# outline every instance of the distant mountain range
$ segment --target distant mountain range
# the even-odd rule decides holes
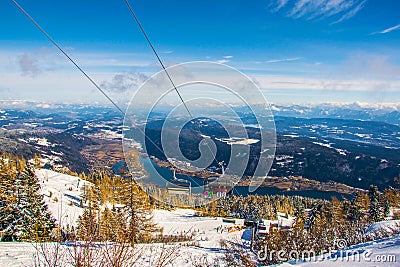
[[[399,125],[400,123],[400,103],[389,104],[376,104],[350,103],[324,103],[326,104],[304,105],[287,105],[271,104],[270,106],[273,113],[276,116],[296,117],[303,118],[334,118],[343,119],[362,120],[379,121]]]
[[[278,140],[275,160],[269,175],[280,176],[299,176],[320,181],[334,181],[365,189],[371,184],[377,184],[382,189],[389,186],[397,187],[400,174],[400,105],[366,105],[358,103],[348,104],[335,103],[333,104],[305,105],[282,105],[272,104],[271,109],[274,114]],[[32,102],[5,103],[0,101],[0,151],[31,157],[35,154],[41,154],[50,164],[69,167],[74,171],[87,171],[90,166],[90,162],[82,151],[87,147],[98,144],[98,140],[106,139],[118,142],[123,138],[123,116],[110,106],[97,106],[82,104],[56,104],[48,105]],[[203,133],[213,138],[219,149],[218,159],[228,161],[230,144],[223,139],[229,136],[217,125],[208,123],[211,127],[202,127]],[[180,140],[183,153],[195,159],[198,154],[198,143],[202,138],[189,127],[181,131]],[[167,108],[153,114],[148,125],[148,134],[157,144],[166,113],[171,108]],[[242,112],[241,117],[247,127],[250,138],[258,139],[256,124],[252,116]],[[257,158],[258,142],[251,145],[251,159],[246,173],[250,175]],[[161,159],[163,155],[149,147],[149,153]],[[234,108],[240,111],[240,107]]]
[[[380,121],[398,125],[400,124],[400,103],[376,103],[378,104],[356,102],[350,103],[345,103],[338,102],[334,103],[302,104],[283,104],[271,103],[270,108],[274,116],[296,117],[303,118],[333,118],[344,119],[363,120]],[[65,115],[69,112],[78,112],[86,110],[93,110],[99,108],[104,109],[108,109],[116,111],[115,108],[110,105],[76,104],[51,104],[34,101],[12,100],[0,100],[0,118],[1,116],[1,109],[29,110],[44,114],[58,110],[63,110]],[[165,111],[171,110],[172,105],[166,107]],[[127,105],[127,103],[122,106],[123,111]]]
[[[368,189],[370,184],[377,184],[381,189],[391,186],[397,188],[400,175],[400,127],[381,122],[333,119],[301,119],[289,117],[276,117],[277,131],[277,142],[275,158],[269,175],[278,177],[301,176],[309,179],[326,182],[333,181],[359,188]],[[229,162],[231,145],[223,140],[229,137],[223,127],[217,123],[207,122],[200,122],[201,133],[212,139],[218,148],[216,157],[217,161]],[[202,139],[198,131],[193,127],[189,125],[179,133],[181,152],[189,159],[194,160],[200,156],[198,148]],[[163,121],[157,120],[147,124],[146,134],[158,147],[162,148],[161,139],[161,129]],[[260,141],[250,145],[250,156],[245,175],[252,175],[258,162],[260,147]],[[146,148],[148,153],[162,160],[166,160],[166,156],[149,141]],[[247,127],[249,139],[259,140],[260,136],[258,128]],[[162,131],[175,131],[164,127]],[[213,167],[218,167],[215,163]]]

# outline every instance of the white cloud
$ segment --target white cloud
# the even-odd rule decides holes
[[[0,73],[5,72],[17,72],[21,75],[34,77],[42,75],[47,72],[59,71],[62,70],[67,71],[72,70],[77,71],[73,65],[62,55],[54,48],[50,47],[43,47],[39,49],[21,51],[17,49],[0,49],[0,61],[6,64],[0,64]],[[134,68],[156,68],[152,65],[153,57],[137,53],[126,53],[122,52],[118,53],[88,52],[77,52],[70,48],[68,48],[70,56],[75,60],[80,67],[87,71],[99,70],[104,71],[110,71],[115,73],[115,70],[128,70]]]
[[[26,53],[25,53],[19,57],[18,62],[19,65],[21,69],[22,75],[34,76],[38,75],[41,71],[39,66],[38,64],[38,60],[30,55]]]
[[[339,23],[343,21],[351,18],[357,14],[364,6],[366,2],[366,0],[364,0],[355,7],[342,16],[340,19],[332,23],[333,24]]]
[[[142,73],[136,72],[134,72],[130,71],[132,72],[120,73],[115,75],[110,81],[106,81],[102,82],[100,86],[108,91],[113,92],[124,92],[130,90],[136,90],[142,83],[148,79],[148,76]]]
[[[283,8],[288,2],[288,0],[277,0],[275,6],[273,10],[273,12],[276,12]]]
[[[383,33],[382,34],[388,33],[392,31],[400,29],[400,24],[399,24],[395,26],[384,30],[379,33]]]
[[[373,34],[384,34],[389,33],[393,31],[398,30],[400,29],[400,24],[399,24],[397,25],[396,25],[392,27],[388,28],[378,32],[370,33]]]
[[[276,63],[285,62],[296,61],[301,59],[301,57],[295,57],[293,58],[274,59],[265,61],[267,63]]]
[[[340,77],[351,78],[359,78],[367,80],[372,79],[378,79],[390,81],[391,80],[400,78],[400,66],[395,64],[391,62],[390,57],[386,55],[373,54],[367,53],[356,53],[350,57],[339,66],[339,71],[337,75]]]
[[[232,55],[226,55],[222,57],[223,58],[215,61],[217,63],[224,64],[230,62],[233,57]]]
[[[400,92],[400,66],[391,60],[391,56],[385,55],[358,52],[352,55],[334,68],[328,68],[329,72],[320,70],[316,73],[309,75],[283,74],[277,75],[259,74],[255,77],[261,87],[266,88],[278,89],[319,90],[332,90],[355,91],[372,91],[377,92],[381,91],[394,92]],[[268,62],[284,62],[288,59],[271,60]],[[322,64],[318,62],[313,66]]]
[[[230,62],[230,60],[226,59],[220,59],[222,60],[218,60],[215,62],[222,64]]]
[[[55,100],[60,101],[69,100],[76,101],[81,100],[106,102],[108,100],[86,79],[82,75],[69,61],[59,54],[55,49],[47,47],[35,50],[31,50],[21,51],[17,49],[7,49],[0,50],[0,62],[5,63],[0,65],[0,88],[12,88],[12,91],[8,92],[1,90],[1,98],[5,99],[10,97],[24,99],[40,99],[48,101]],[[106,93],[112,94],[113,98],[119,97],[124,89],[135,85],[134,75],[127,70],[134,68],[140,73],[150,71],[156,68],[146,61],[146,57],[142,57],[129,53],[83,53],[71,52],[71,56],[91,77],[96,82],[100,84],[103,80],[110,90]],[[137,75],[138,82],[145,76]],[[130,76],[124,78],[124,74]]]
[[[50,71],[55,69],[60,62],[60,56],[51,48],[46,47],[42,47],[42,48],[32,51],[24,53],[15,57],[16,61],[23,76],[29,76],[34,77],[40,74],[45,71]]]
[[[313,78],[293,76],[261,75],[253,75],[260,87],[264,89],[289,89],[302,91],[303,90],[320,90],[343,91],[383,91],[400,92],[400,80],[392,81],[388,81],[377,79],[372,80],[358,79],[349,79],[347,80],[338,78],[336,79]]]
[[[343,21],[349,19],[357,14],[364,6],[367,0],[295,0],[290,2],[287,0],[275,0],[275,3],[272,8],[271,12],[277,12],[285,8],[287,12],[286,16],[297,19],[303,18],[309,20],[319,19],[337,16],[339,16],[337,20],[333,23],[338,23]]]

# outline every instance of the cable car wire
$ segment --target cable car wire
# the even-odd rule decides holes
[[[35,26],[72,64],[107,98],[123,116],[125,113],[107,94],[78,64],[38,23],[16,0],[10,0]],[[178,95],[186,110],[198,129],[197,131],[201,134],[201,129],[197,122],[194,118],[188,107],[181,94],[177,88],[165,66],[143,27],[128,0],[124,0],[129,10],[139,27],[145,38],[152,50],[172,85],[174,89]],[[162,149],[156,144],[140,129],[139,129],[144,135],[159,151],[163,153]],[[214,154],[213,160],[217,163],[217,161]],[[207,142],[207,147],[211,150]]]
[[[57,47],[78,70],[96,87],[124,116],[125,112],[113,101],[97,83],[79,66],[69,55],[41,26],[30,16],[28,12],[23,9],[16,1],[17,0],[11,0],[18,9],[36,26],[46,37],[49,41],[53,43],[53,45]]]
[[[172,79],[155,48],[149,38],[141,23],[130,4],[129,0],[125,0],[125,2],[129,10],[139,27],[145,38],[152,50],[160,64],[168,78],[171,83],[188,113],[192,120],[193,119],[195,118],[192,115],[183,98]]]
[[[123,116],[125,116],[125,112],[114,102],[98,84],[82,69],[58,43],[41,27],[25,9],[16,2],[16,0],[11,0],[18,9],[40,30],[53,45],[57,47],[59,51],[61,51],[64,56],[87,78],[108,100],[112,103]],[[163,153],[163,150],[149,137],[139,128],[137,128],[155,147],[159,152]]]
[[[193,116],[188,107],[181,94],[177,88],[167,69],[163,63],[160,57],[152,43],[145,30],[136,14],[133,9],[129,1],[130,0],[125,0],[125,2],[131,14],[139,27],[147,42],[151,48],[153,52],[168,78],[179,97],[190,117],[193,121],[197,130],[198,133],[202,134],[202,132],[200,126]],[[206,143],[209,150],[213,155],[213,161],[218,162],[216,158],[216,156],[212,151],[208,143]]]

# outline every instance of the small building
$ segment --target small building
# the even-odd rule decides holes
[[[225,223],[230,223],[240,226],[244,226],[245,224],[245,219],[236,218],[230,217],[227,217],[222,219],[222,221]]]
[[[264,219],[260,221],[257,225],[257,229],[256,234],[262,235],[267,234],[272,230],[275,229],[279,229],[284,230],[286,231],[291,229],[294,225],[296,218],[291,216],[287,214],[278,212],[277,214],[278,218],[277,220],[266,220]]]

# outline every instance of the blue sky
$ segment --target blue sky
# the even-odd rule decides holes
[[[400,102],[400,2],[388,0],[300,0],[242,1],[238,0],[222,1],[142,1],[130,2],[166,65],[190,61],[205,60],[224,63],[239,69],[257,82],[270,102]],[[160,68],[155,58],[129,13],[124,1],[76,1],[20,0],[19,2],[72,56],[112,97],[122,102],[128,100],[137,86]],[[74,101],[106,101],[87,80],[75,69],[13,5],[11,1],[0,1],[0,94],[2,99],[27,99],[57,102]]]

